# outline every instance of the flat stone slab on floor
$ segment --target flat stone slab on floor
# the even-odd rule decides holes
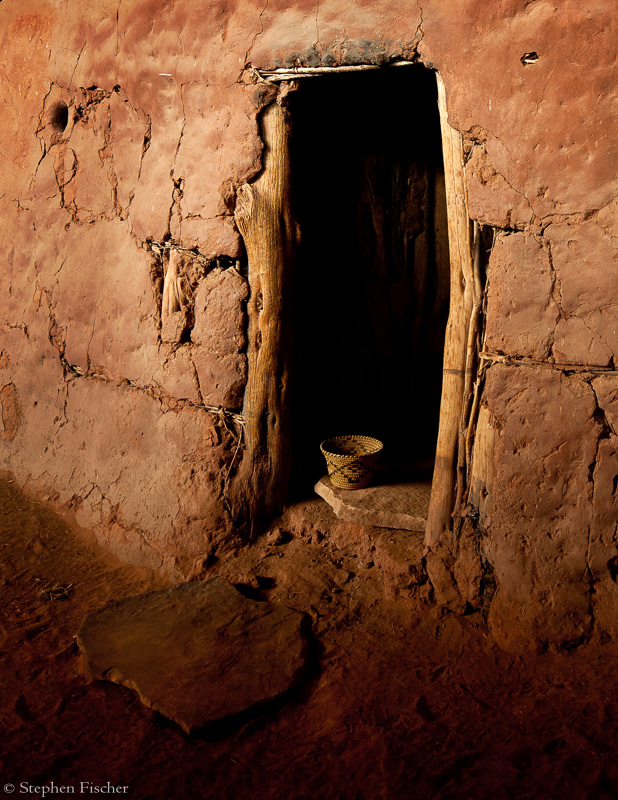
[[[86,657],[88,669],[94,678],[111,680],[136,690],[144,704],[178,723],[188,733],[268,702],[298,683],[306,667],[306,641],[302,632],[304,615],[292,609],[246,598],[224,579],[214,578],[205,582],[184,583],[168,590],[151,592],[111,604],[88,615],[82,624],[77,636],[78,645]]]
[[[425,531],[431,488],[431,481],[398,481],[373,485],[364,489],[352,490],[339,489],[332,484],[329,477],[325,476],[314,487],[317,494],[325,500],[332,508],[337,517],[345,521],[378,527],[407,530],[419,532]]]

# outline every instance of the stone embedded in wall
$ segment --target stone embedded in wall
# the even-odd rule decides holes
[[[488,293],[485,349],[517,357],[529,357],[542,360],[549,356],[555,328],[560,313],[553,298],[553,277],[549,256],[538,237],[523,233],[501,235],[496,239],[491,253],[488,270]]]
[[[242,401],[247,378],[247,360],[246,355],[242,353],[219,356],[200,348],[194,351],[192,357],[198,377],[201,397],[205,405],[218,406],[229,409],[236,409],[242,407]]]
[[[611,365],[618,354],[618,326],[615,321],[618,314],[618,299],[616,292],[618,269],[618,241],[607,233],[595,217],[587,220],[570,223],[553,223],[545,230],[544,235],[549,244],[557,285],[557,297],[561,314],[556,330],[554,346],[554,354],[558,362],[605,366]],[[608,221],[607,217],[602,217],[601,222]]]
[[[12,441],[16,436],[20,423],[22,414],[17,389],[14,383],[7,383],[0,390],[0,414],[3,428],[0,432],[0,436],[6,441]]]
[[[191,349],[188,345],[184,345],[170,353],[162,366],[156,369],[152,376],[152,383],[159,386],[172,399],[188,400],[194,403],[201,402],[194,366],[191,356]]]
[[[224,254],[232,258],[240,258],[244,255],[244,251],[241,239],[232,216],[224,216],[213,219],[195,219],[190,217],[182,219],[182,232],[179,238],[189,247],[197,247],[208,258],[213,259]]]
[[[215,268],[201,282],[194,296],[194,324],[191,335],[193,345],[193,360],[197,371],[202,398],[206,404],[235,408],[240,407],[247,374],[247,358],[242,350],[246,347],[245,316],[244,304],[248,296],[248,286],[246,280],[233,268],[225,269]]]
[[[177,344],[181,342],[185,337],[190,327],[190,321],[187,311],[180,310],[170,313],[162,323],[161,328],[161,339],[164,343]]]
[[[526,198],[514,188],[504,176],[497,172],[484,145],[474,142],[471,147],[471,153],[466,165],[465,175],[466,179],[468,207],[472,218],[483,224],[500,228],[523,227],[530,225],[534,218],[534,212]]]
[[[570,643],[582,640],[590,633],[594,614],[589,567],[596,547],[590,537],[591,519],[604,525],[593,502],[594,496],[609,479],[606,475],[598,485],[595,469],[602,432],[595,418],[596,400],[590,385],[582,377],[566,375],[557,370],[495,365],[488,370],[483,401],[495,423],[491,496],[491,513],[485,520],[481,551],[493,568],[498,587],[491,603],[489,621],[498,642],[507,649],[534,648],[544,641]],[[616,523],[614,519],[605,533],[612,534]]]
[[[194,311],[195,321],[191,336],[193,342],[213,352],[225,354],[241,351],[246,345],[244,301],[248,298],[248,283],[234,268],[226,269],[216,268],[211,271],[200,284],[194,298]]]

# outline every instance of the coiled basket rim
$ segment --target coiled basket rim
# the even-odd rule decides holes
[[[330,459],[337,461],[341,463],[352,462],[364,457],[378,454],[383,448],[383,443],[379,440],[373,437],[358,435],[343,435],[328,438],[321,443],[320,448],[323,454]],[[356,445],[356,450],[352,453],[340,452],[347,445]],[[362,446],[361,452],[357,449]]]

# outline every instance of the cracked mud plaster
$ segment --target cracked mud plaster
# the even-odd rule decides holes
[[[166,393],[149,379],[164,356],[157,341],[157,327],[148,253],[137,251],[130,240],[119,251],[116,222],[98,223],[95,230],[100,260],[84,261],[83,254],[63,251],[61,263],[24,259],[22,275],[35,283],[35,291],[26,283],[11,291],[7,314],[26,320],[12,329],[11,381],[28,399],[27,419],[18,432],[20,448],[2,452],[4,465],[13,470],[19,481],[73,506],[85,526],[95,527],[108,546],[126,560],[163,567],[167,572],[180,570],[175,560],[203,554],[230,541],[231,522],[225,512],[222,485],[234,447],[219,446],[227,441],[225,431],[196,451],[202,433],[214,424],[209,413],[200,407],[200,392],[187,401]],[[140,447],[143,435],[156,441],[162,413],[171,438],[184,444],[180,450],[155,443],[160,460],[145,462]],[[114,435],[126,418],[136,415],[149,422],[139,437],[119,443]],[[20,221],[25,231],[32,229],[34,214],[22,211]],[[101,474],[98,457],[114,466],[110,474]],[[158,502],[144,501],[136,505],[136,495],[146,497],[153,490]],[[111,449],[103,454],[96,440],[103,436]],[[32,347],[25,352],[20,340],[32,336]],[[130,271],[117,274],[118,264],[134,264]],[[195,368],[188,358],[187,373],[195,382]],[[77,441],[77,433],[91,430],[91,437]],[[65,465],[78,463],[81,468],[69,474]],[[131,452],[130,466],[124,466],[127,449]],[[120,408],[112,400],[125,396]],[[93,453],[93,461],[86,460],[85,453]],[[85,393],[83,386],[96,387]],[[148,414],[140,406],[146,403]]]
[[[0,77],[5,113],[0,142],[5,158],[0,188],[0,219],[8,268],[0,273],[3,301],[1,346],[11,357],[0,385],[14,384],[23,413],[13,441],[0,439],[2,463],[15,471],[18,480],[74,503],[86,524],[102,525],[110,547],[134,562],[174,565],[176,559],[233,541],[221,487],[235,444],[222,429],[198,447],[200,431],[212,429],[213,420],[200,405],[208,391],[193,351],[209,349],[208,341],[191,342],[193,319],[185,319],[163,338],[147,243],[169,240],[206,258],[243,256],[232,218],[237,188],[260,171],[262,151],[256,116],[275,90],[259,84],[251,67],[376,63],[418,55],[445,80],[450,121],[468,137],[470,204],[477,219],[518,233],[500,238],[492,257],[487,327],[492,352],[547,361],[611,367],[616,350],[615,291],[616,182],[611,151],[616,136],[611,111],[615,50],[610,0],[589,9],[569,0],[557,7],[539,3],[504,6],[469,0],[456,5],[445,0],[344,4],[333,1],[244,0],[241,4],[116,0],[95,9],[73,0],[56,9],[39,0],[0,4],[0,33],[4,56]],[[615,583],[605,564],[613,558],[613,434],[601,437],[600,408],[613,428],[610,375],[592,379],[599,403],[584,377],[499,365],[489,367],[485,407],[494,421],[491,520],[483,540],[499,581],[491,612],[492,626],[506,643],[547,640],[573,641],[590,631],[592,605],[597,626],[610,625]],[[60,101],[70,110],[65,131],[50,124]],[[235,359],[244,352],[231,334],[226,357]],[[461,560],[449,566],[456,582],[468,567]],[[116,447],[107,451],[100,408]],[[126,427],[134,416],[144,421],[143,435]],[[160,503],[161,522],[153,517],[148,498]],[[515,631],[512,617],[522,609],[522,630]],[[526,53],[538,53],[534,64],[521,62]],[[593,499],[575,508],[577,493]],[[499,374],[512,376],[497,392]]]
[[[223,481],[231,448],[228,432],[219,429],[213,417],[202,409],[188,404],[162,416],[159,404],[151,397],[128,386],[117,386],[107,381],[81,378],[68,383],[62,422],[50,435],[48,423],[42,431],[25,431],[30,438],[39,437],[41,453],[36,461],[17,452],[9,464],[23,482],[25,476],[31,491],[48,492],[58,503],[68,505],[75,511],[79,523],[95,530],[98,537],[125,561],[157,567],[178,575],[183,559],[203,556],[215,549],[228,546],[230,523],[222,503]],[[67,460],[65,453],[76,453],[76,458]],[[93,413],[104,407],[105,415]]]
[[[270,0],[262,9],[245,61],[261,69],[301,66],[334,66],[358,64],[381,64],[398,59],[410,60],[414,58],[418,44],[423,38],[421,4],[413,0],[402,5],[386,0],[379,4],[335,4],[317,0],[303,0],[292,5]]]
[[[471,185],[474,200],[470,207],[488,215],[486,222],[498,224],[512,203],[513,207],[509,227],[522,228],[529,223],[530,209],[540,221],[557,214],[572,214],[605,206],[616,194],[613,148],[615,144],[612,103],[616,49],[611,3],[599,3],[594,9],[584,8],[574,0],[567,0],[559,6],[534,2],[506,8],[474,0],[467,0],[458,7],[457,25],[441,2],[424,5],[422,55],[439,69],[446,84],[450,123],[480,144],[487,155],[488,174],[482,175],[481,163]],[[577,40],[567,62],[564,57],[564,41]],[[502,193],[508,204],[503,209],[492,199],[495,192]],[[521,57],[534,51],[538,57],[533,64],[524,64]]]
[[[600,223],[607,218],[598,212],[585,219],[571,223],[552,223],[544,232],[559,288],[561,315],[556,328],[553,351],[557,361],[614,367],[618,350],[618,327],[615,322],[618,311],[618,299],[615,288],[618,275],[618,243]]]
[[[0,434],[5,441],[12,441],[15,437],[20,424],[22,413],[17,389],[14,383],[7,383],[0,390],[0,410],[3,428]]]
[[[108,91],[96,87],[82,88],[70,93],[53,84],[46,97],[37,132],[40,141],[41,155],[30,184],[30,192],[44,193],[49,197],[57,196],[60,206],[66,210],[72,223],[91,225],[97,221],[127,218],[141,170],[143,158],[149,147],[149,120],[135,110],[119,85]],[[67,109],[67,125],[60,129],[54,121],[60,104]]]
[[[180,399],[188,399],[197,404],[219,407],[230,410],[240,408],[247,376],[246,302],[249,290],[247,280],[240,274],[241,262],[227,258],[207,259],[202,255],[170,243],[163,246],[151,242],[153,261],[151,272],[157,305],[162,306],[161,323],[161,352],[167,353],[164,364],[153,374],[153,383]],[[170,306],[164,287],[168,278],[178,285],[174,307]],[[161,277],[165,269],[165,281]]]
[[[618,562],[618,376],[598,376],[589,382],[594,393],[597,406],[595,414],[599,433],[595,458],[590,470],[590,477],[593,507],[599,511],[590,523],[588,569],[593,581],[595,618],[600,629],[615,637],[618,633],[615,610],[618,599],[618,590],[616,566]]]
[[[465,174],[466,178],[468,206],[472,218],[483,224],[502,229],[519,229],[530,228],[535,222],[537,227],[539,221],[527,197],[511,183],[504,175],[497,172],[487,151],[487,132],[477,131],[474,135],[470,133],[466,136],[466,145],[467,157]]]
[[[599,213],[587,218],[547,225],[542,235],[524,232],[498,236],[490,256],[486,346],[487,350],[515,357],[529,357],[544,361],[583,366],[614,368],[618,346],[618,330],[611,322],[616,319],[617,303],[614,288],[618,271],[618,250],[615,241],[599,223]]]
[[[528,357],[546,361],[550,356],[557,323],[561,316],[554,297],[554,276],[547,248],[540,237],[526,233],[503,234],[496,237],[489,260],[485,350],[515,357]]]
[[[490,483],[483,488],[489,510],[483,526],[487,534],[480,542],[481,553],[494,570],[497,586],[489,611],[489,622],[495,637],[504,648],[514,650],[534,648],[551,641],[567,646],[583,642],[592,635],[597,615],[595,607],[598,586],[602,585],[604,594],[614,596],[614,583],[607,563],[617,552],[615,483],[618,479],[615,437],[594,387],[597,380],[611,416],[617,377],[608,375],[597,378],[569,375],[563,371],[499,365],[489,368],[483,402],[494,432]],[[516,614],[517,627],[511,623]]]

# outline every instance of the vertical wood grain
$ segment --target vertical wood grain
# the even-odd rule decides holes
[[[440,419],[431,497],[424,543],[428,546],[436,543],[444,531],[450,528],[454,501],[458,444],[466,378],[468,332],[474,296],[471,236],[471,227],[467,204],[465,180],[462,135],[448,124],[444,83],[437,74],[438,95],[445,175],[451,273],[450,294],[450,307],[445,344]]]
[[[287,321],[291,303],[288,290],[292,277],[294,230],[292,221],[289,182],[288,133],[284,109],[275,103],[265,109],[261,119],[262,133],[265,148],[263,169],[254,183],[241,185],[238,190],[235,219],[244,240],[248,259],[248,277],[250,292],[247,308],[248,320],[248,377],[242,412],[247,421],[245,428],[245,446],[241,464],[232,485],[232,502],[235,516],[246,521],[252,533],[257,532],[264,520],[278,511],[285,498],[290,459],[288,389],[290,346],[289,335],[291,328]]]

